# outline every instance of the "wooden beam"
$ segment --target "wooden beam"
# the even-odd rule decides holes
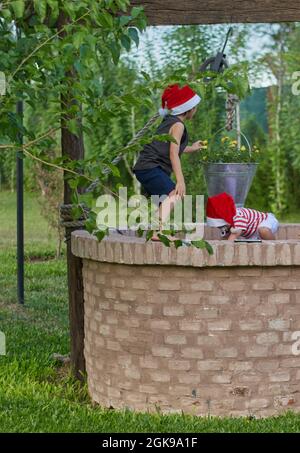
[[[147,16],[149,25],[171,25],[204,24],[229,23],[252,23],[275,22],[291,22],[300,21],[300,0],[294,0],[285,1],[279,0],[205,0],[131,0],[132,6],[143,5]]]

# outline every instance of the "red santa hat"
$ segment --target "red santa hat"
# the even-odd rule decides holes
[[[182,114],[196,106],[202,100],[187,84],[181,88],[178,84],[174,84],[167,87],[164,91],[162,95],[162,108],[158,110],[161,116],[165,116],[168,114],[174,115],[178,115]]]
[[[236,214],[236,208],[233,197],[225,192],[208,198],[206,210],[207,222],[208,226],[219,227],[229,224],[231,226],[234,226],[233,218]]]

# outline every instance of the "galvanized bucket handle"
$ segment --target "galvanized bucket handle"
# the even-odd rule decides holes
[[[243,137],[245,139],[246,143],[247,144],[249,149],[249,154],[251,158],[251,156],[252,151],[251,150],[251,146],[249,141],[245,134],[241,131],[240,131],[236,128],[231,128],[233,129],[240,133]],[[213,134],[212,139],[212,144],[214,141],[214,139],[217,134],[224,130],[228,130],[224,127],[222,127]]]

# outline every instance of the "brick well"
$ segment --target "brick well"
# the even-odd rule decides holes
[[[295,332],[300,331],[300,225],[281,226],[278,240],[253,244],[236,244],[218,240],[212,236],[214,232],[207,229],[206,234],[214,250],[214,255],[209,256],[206,251],[188,247],[168,248],[159,243],[146,242],[141,238],[112,235],[99,243],[94,236],[79,230],[72,233],[72,252],[83,259],[84,296],[85,300],[85,352],[89,390],[92,400],[105,407],[128,408],[139,411],[183,412],[198,415],[246,415],[267,416],[281,413],[289,409],[299,412],[300,408],[300,357],[292,346],[296,343]]]

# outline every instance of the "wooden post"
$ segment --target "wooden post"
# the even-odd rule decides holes
[[[84,298],[83,289],[82,260],[71,253],[71,232],[79,228],[71,227],[66,227],[67,253],[67,273],[68,283],[69,305],[70,340],[71,358],[71,363],[75,377],[80,380],[83,380],[85,372],[84,343]],[[67,118],[62,115],[61,120],[61,141],[62,155],[67,156],[73,160],[80,160],[84,158],[84,145],[82,132],[77,136],[72,133],[67,129],[66,124],[69,118]],[[61,99],[62,111],[65,111],[66,107],[75,102],[68,91],[61,94]],[[65,179],[64,181],[64,204],[72,204],[71,198],[72,191]],[[60,31],[69,19],[61,12],[58,21],[58,28]],[[66,73],[67,78],[76,80],[75,70],[71,70]],[[66,31],[62,31],[60,36],[65,36]]]
[[[82,264],[82,259],[73,255],[71,251],[71,232],[80,228],[72,227],[66,227],[67,251],[67,272],[68,284],[69,306],[70,343],[71,355],[71,362],[75,377],[80,380],[83,380],[83,376],[85,372],[84,343],[84,298],[83,287]],[[62,134],[61,138],[62,148],[62,154],[68,156],[74,160],[83,159],[84,155],[84,148],[82,134],[79,138],[75,136],[63,127],[64,121],[62,119]],[[71,192],[66,179],[64,182],[64,204],[71,204]],[[62,103],[66,103],[66,97],[63,95]]]

